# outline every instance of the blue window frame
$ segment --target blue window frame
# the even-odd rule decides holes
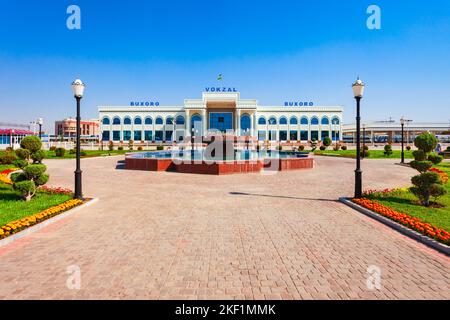
[[[266,123],[266,119],[264,117],[260,117],[258,120],[258,124],[261,125],[265,125]]]
[[[155,141],[163,141],[163,131],[161,130],[156,130],[155,133]]]
[[[308,123],[308,118],[304,117],[302,117],[300,122],[302,126],[303,125],[308,125],[309,121]]]
[[[145,117],[145,125],[152,125],[153,123],[152,118],[151,117],[147,117],[146,119]]]
[[[144,131],[144,137],[145,141],[152,141],[153,137],[153,132],[151,131]]]
[[[115,131],[117,130],[113,131],[113,141],[118,141],[122,140],[120,138],[120,131]]]
[[[335,117],[332,119],[332,124],[335,125],[339,125],[340,123],[340,122],[339,118]]]
[[[282,125],[287,125],[287,119],[285,117],[281,117],[283,118],[280,118],[279,124]]]
[[[308,141],[308,131],[305,131],[303,129],[300,133],[300,140],[303,141]]]
[[[102,141],[109,141],[110,139],[110,132],[108,131],[103,131],[102,134]]]
[[[156,118],[155,124],[156,123],[158,125],[162,125],[163,123],[163,119],[160,117]]]
[[[119,117],[115,117],[113,120],[113,125],[120,125],[121,123],[121,121]]]
[[[142,119],[140,117],[136,117],[134,120],[134,124],[137,125],[141,125],[142,123]]]
[[[110,123],[110,119],[106,117],[104,119],[103,117],[102,124],[105,125],[109,125]]]
[[[251,126],[251,120],[249,115],[245,114],[241,116],[241,121],[240,126],[241,130],[245,132],[249,130]]]
[[[218,130],[222,132],[226,132],[228,130],[232,130],[233,128],[233,114],[230,112],[212,112],[209,114],[210,120],[209,124],[210,124],[209,128],[212,129]]]
[[[168,117],[166,120],[166,125],[172,125],[173,123],[173,118],[172,117]]]
[[[296,117],[292,117],[290,120],[290,125],[297,125],[298,123],[298,121]]]
[[[318,141],[319,139],[319,131],[311,131],[311,140],[314,141]]]
[[[176,124],[179,125],[185,125],[185,118],[182,116],[178,116],[176,119]]]
[[[289,140],[292,141],[297,141],[298,139],[298,133],[295,129],[295,131],[291,130],[290,133],[290,135]]]
[[[134,131],[134,141],[141,141],[142,139],[142,131],[138,130],[139,131]]]
[[[275,117],[271,117],[269,120],[269,125],[276,125],[277,123],[277,121]]]
[[[123,124],[126,125],[131,125],[131,119],[129,117],[125,117],[127,118],[124,118],[124,120]]]
[[[329,123],[329,119],[327,117],[323,117],[321,121],[321,124],[324,125],[328,125]]]
[[[131,131],[129,130],[124,130],[123,133],[123,141],[127,141],[131,140]]]
[[[314,117],[311,119],[311,125],[318,125],[319,123],[319,122],[318,118]]]

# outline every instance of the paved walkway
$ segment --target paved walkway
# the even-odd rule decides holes
[[[83,160],[85,194],[101,198],[99,202],[28,237],[0,249],[0,298],[60,299],[65,298],[211,299],[226,298],[271,299],[360,299],[450,298],[450,259],[350,209],[336,201],[340,195],[352,195],[354,160],[324,157],[316,158],[316,169],[287,172],[271,176],[256,174],[225,176],[209,176],[115,170],[119,157],[108,158]],[[379,188],[408,185],[409,178],[414,172],[389,160],[364,160],[363,165],[365,186]],[[69,160],[47,160],[52,185],[72,187],[74,161]],[[67,288],[67,267],[77,265],[81,271],[81,289],[75,290]],[[370,265],[381,269],[381,289],[369,290],[366,283]]]

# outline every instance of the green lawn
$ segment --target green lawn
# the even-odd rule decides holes
[[[318,150],[314,151],[314,155],[336,156],[345,157],[356,158],[356,150],[344,150],[334,151],[331,146],[328,150]],[[384,154],[384,150],[369,150],[370,154],[369,153],[369,158],[374,159],[401,159],[401,150],[394,150],[392,155],[387,158]],[[405,151],[405,159],[413,159],[412,151]]]
[[[144,152],[135,150],[132,151],[128,150],[115,150],[111,151],[107,150],[84,150],[86,151],[82,151],[86,154],[81,158],[94,157],[108,156],[121,155],[131,152]],[[64,157],[56,157],[55,152],[53,151],[46,151],[46,158],[49,159],[65,159],[76,158],[76,153],[72,153],[68,152],[71,150],[66,150]]]
[[[378,195],[370,195],[366,197],[392,208],[399,212],[407,214],[411,216],[420,218],[424,221],[450,232],[450,182],[445,185],[448,192],[445,196],[439,198],[438,203],[445,206],[442,208],[428,208],[421,206],[417,203],[417,198],[407,191],[395,192],[382,197]],[[450,175],[450,163],[444,163],[435,167],[444,171]]]
[[[38,191],[37,193],[30,202],[26,202],[20,198],[10,185],[0,183],[0,227],[8,223],[34,214],[44,210],[50,207],[58,205],[72,198],[72,195],[49,194],[45,192]]]

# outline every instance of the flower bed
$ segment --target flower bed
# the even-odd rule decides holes
[[[56,206],[54,206],[37,213],[19,220],[13,221],[1,227],[0,228],[0,239],[5,238],[13,234],[23,230],[45,220],[62,213],[66,211],[82,204],[84,201],[76,199],[72,199],[67,201]]]
[[[428,171],[438,173],[441,179],[443,184],[445,185],[448,182],[449,178],[447,173],[439,169],[435,168],[432,168]]]
[[[2,182],[8,184],[12,184],[12,182],[9,177],[10,174],[21,169],[17,168],[10,168],[5,170],[4,170],[0,172],[0,182]]]
[[[373,200],[365,198],[359,199],[353,199],[352,201],[357,204],[365,208],[373,211],[392,220],[397,222],[422,234],[450,246],[450,233],[444,230],[434,226],[429,223],[426,223],[422,220],[416,217],[412,217],[406,214],[398,212]]]

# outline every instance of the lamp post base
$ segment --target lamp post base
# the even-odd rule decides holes
[[[77,170],[73,173],[75,173],[75,186],[74,195],[74,199],[84,200],[82,193],[82,172],[81,170]]]
[[[358,198],[362,198],[362,171],[361,169],[357,169],[356,171],[355,169],[355,198],[360,199]]]

